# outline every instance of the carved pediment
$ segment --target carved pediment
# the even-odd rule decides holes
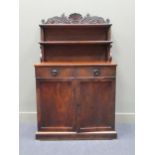
[[[59,17],[57,16],[47,19],[47,21],[43,20],[42,21],[43,24],[109,24],[110,22],[110,20],[108,19],[104,20],[104,18],[96,16],[90,16],[88,13],[87,15],[83,17],[82,15],[77,13],[72,13],[74,14],[70,14],[68,17],[63,14]]]

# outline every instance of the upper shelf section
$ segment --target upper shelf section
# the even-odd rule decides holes
[[[111,24],[109,19],[106,19],[106,20],[101,17],[87,15],[83,17],[82,15],[75,13],[68,16],[68,17],[63,14],[62,16],[58,17],[53,17],[46,20],[48,21],[42,20],[42,24],[40,25],[41,33],[41,42],[40,40],[42,54],[41,61],[44,62],[55,62],[59,60],[59,61],[64,62],[64,61],[69,62],[85,62],[83,61],[92,62],[96,61],[101,62],[103,61],[106,62],[108,61],[111,62],[111,57],[110,50],[112,41],[111,40]]]
[[[86,41],[84,40],[91,41],[95,40],[97,41],[101,41],[106,40],[104,41],[109,41],[111,40],[110,35],[111,37],[110,33],[111,25],[109,19],[104,20],[102,17],[93,16],[87,15],[84,17],[83,18],[80,14],[74,13],[67,17],[64,15],[63,15],[60,17],[55,16],[57,17],[50,18],[46,21],[43,20],[42,23],[44,24],[40,25],[41,31],[41,41],[79,41],[77,40]]]

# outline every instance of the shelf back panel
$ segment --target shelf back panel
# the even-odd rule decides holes
[[[46,62],[55,61],[102,61],[107,59],[106,55],[107,53],[107,47],[102,45],[91,45],[87,44],[89,45],[80,45],[82,46],[76,45],[51,45],[53,46],[48,45],[44,46],[44,58]]]
[[[61,41],[66,40],[70,41],[77,40],[110,40],[109,36],[110,28],[111,27],[83,27],[79,26],[81,27],[45,27],[43,28],[42,26],[43,32],[43,36],[42,41]]]

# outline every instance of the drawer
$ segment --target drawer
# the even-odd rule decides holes
[[[69,67],[56,67],[58,66],[54,67],[55,66],[49,67],[39,67],[39,66],[35,68],[36,76],[36,78],[46,78],[44,79],[53,78],[64,78],[73,77],[73,68]]]
[[[104,77],[102,76],[107,77],[105,76],[109,77],[112,76],[112,77],[116,75],[116,66],[95,66],[93,67],[81,67],[77,68],[77,77]]]

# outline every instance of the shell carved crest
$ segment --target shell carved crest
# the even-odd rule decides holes
[[[57,16],[47,19],[47,21],[43,20],[42,19],[42,24],[109,24],[110,22],[110,20],[108,19],[104,20],[104,18],[96,16],[90,16],[88,13],[87,15],[83,17],[82,15],[77,13],[72,13],[74,14],[70,14],[68,17],[63,14],[59,17]]]

